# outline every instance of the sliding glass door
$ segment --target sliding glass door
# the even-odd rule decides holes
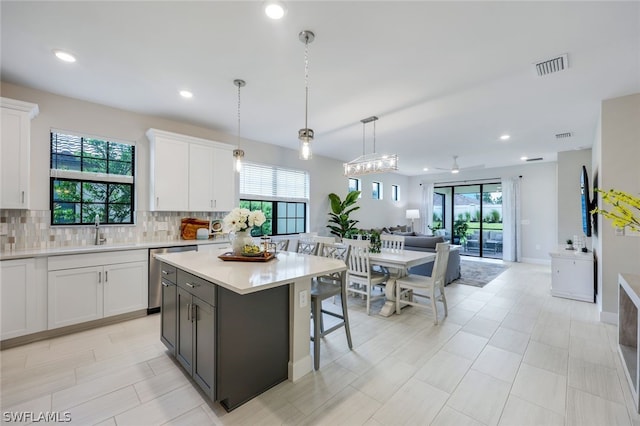
[[[500,183],[485,183],[474,185],[460,185],[434,188],[434,215],[433,219],[434,227],[439,226],[446,229],[445,236],[449,238],[453,244],[460,245],[462,254],[479,257],[502,258],[502,192]]]

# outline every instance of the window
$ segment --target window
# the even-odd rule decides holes
[[[276,201],[269,201],[240,199],[240,208],[246,208],[250,210],[262,210],[265,215],[266,219],[260,230],[252,229],[251,236],[293,234],[306,232],[306,203],[300,202]]]
[[[307,204],[309,200],[309,177],[308,172],[281,168],[274,166],[245,163],[240,173],[240,207],[252,210],[262,210],[267,218],[266,222],[262,225],[261,230],[252,230],[252,236],[267,235],[282,235],[306,232],[307,214]]]
[[[133,224],[135,159],[135,146],[129,144],[88,137],[79,136],[53,130],[50,135],[51,140],[50,199],[51,225],[81,225],[94,224],[97,214],[101,223],[110,224]]]
[[[372,198],[375,199],[382,199],[382,184],[379,182],[374,182],[376,181],[372,182]]]
[[[359,191],[361,190],[361,183],[360,179],[354,178],[349,178],[349,183],[348,192]]]
[[[392,201],[394,201],[396,202],[400,200],[400,189],[398,185],[392,185],[391,188],[392,197]]]

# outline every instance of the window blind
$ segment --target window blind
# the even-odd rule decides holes
[[[261,199],[278,200],[309,201],[309,172],[283,168],[275,166],[250,163],[244,163],[240,174],[240,185],[239,190],[241,198],[251,198],[260,197]]]

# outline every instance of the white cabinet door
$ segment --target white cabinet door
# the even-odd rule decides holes
[[[141,309],[146,309],[148,306],[148,269],[147,262],[134,262],[125,264],[105,265],[104,270],[104,317],[135,311]]]
[[[90,267],[52,271],[48,272],[48,328],[51,329],[103,318],[103,266]]]
[[[552,282],[551,295],[589,302],[594,302],[594,287],[593,258],[574,258],[552,257]]]
[[[151,154],[151,164],[150,192],[151,196],[150,205],[150,211],[186,211],[190,208],[188,204],[189,166],[189,154],[188,145],[182,142],[160,136],[156,136],[151,142],[150,148]]]
[[[37,112],[37,105],[2,98],[0,126],[1,133],[0,138],[0,208],[15,209],[29,209],[30,157],[30,120]]]
[[[46,259],[32,259],[9,260],[0,262],[0,316],[1,324],[0,339],[3,340],[41,331],[47,329],[47,310]]]
[[[234,169],[234,164],[232,151],[220,148],[214,148],[213,173],[214,203],[214,211],[229,211],[238,205],[236,190],[236,175]]]
[[[213,180],[215,164],[214,163],[214,147],[196,144],[191,143],[189,146],[189,210],[199,212],[214,211],[214,184]]]

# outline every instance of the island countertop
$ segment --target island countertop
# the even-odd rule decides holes
[[[290,284],[301,279],[311,278],[320,275],[347,270],[344,261],[316,256],[284,251],[277,253],[276,258],[265,262],[224,261],[218,258],[218,253],[212,252],[182,252],[156,255],[157,259],[220,286],[240,294],[248,294],[262,290]]]

